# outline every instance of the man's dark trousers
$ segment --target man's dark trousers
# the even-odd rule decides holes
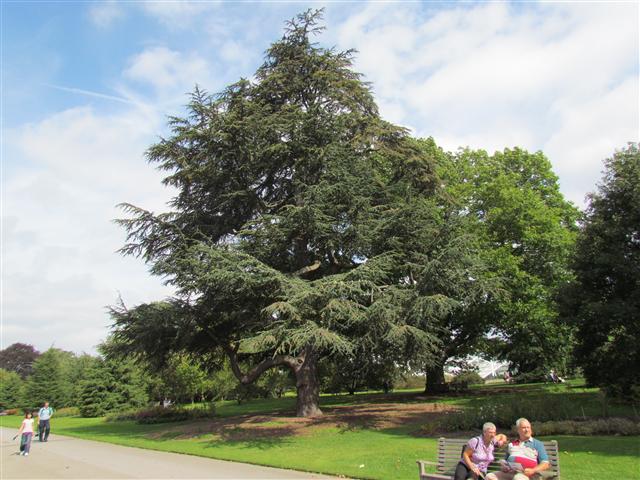
[[[50,421],[51,420],[48,419],[44,420],[40,420],[39,423],[39,440],[40,442],[44,441],[47,442],[50,431]],[[44,434],[44,438],[43,440],[43,436]]]

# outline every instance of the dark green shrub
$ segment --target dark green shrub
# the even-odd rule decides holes
[[[215,416],[215,404],[212,403],[207,406],[203,407],[186,408],[182,407],[173,407],[165,408],[161,406],[152,407],[109,414],[106,419],[108,422],[132,420],[140,424],[150,424],[176,422],[206,418],[211,418]]]
[[[513,382],[518,384],[531,383],[545,382],[547,379],[547,374],[546,370],[539,369],[525,373],[516,374],[513,378]]]
[[[469,385],[484,384],[484,381],[477,371],[462,371],[452,379],[451,384],[464,384]]]
[[[138,408],[148,404],[148,397],[145,391],[145,385],[141,368],[129,360],[107,360],[97,359],[86,369],[85,377],[78,385],[76,403],[83,417],[95,417],[102,416],[110,412],[132,408]]]
[[[542,422],[575,421],[585,421],[589,419],[586,415],[582,404],[579,399],[575,399],[562,395],[548,395],[541,397],[526,397],[520,396],[496,397],[485,399],[479,404],[473,405],[466,409],[448,413],[444,415],[433,425],[427,426],[430,431],[446,431],[479,430],[485,422],[490,421],[502,429],[511,429],[518,418],[525,417],[534,423],[534,432],[538,434],[537,425]],[[594,420],[594,416],[601,418],[610,416],[610,408],[603,394],[597,406],[591,405],[590,420]]]
[[[571,420],[542,422],[535,424],[535,434],[543,436],[548,435],[584,435],[588,436],[595,435],[624,435],[628,436],[635,435],[640,435],[640,422],[634,422],[633,420],[622,418],[609,418],[605,419]]]
[[[8,371],[0,368],[0,406],[3,408],[14,408],[19,406],[23,403],[25,383],[18,374],[12,371]]]

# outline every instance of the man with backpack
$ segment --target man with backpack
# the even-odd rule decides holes
[[[38,415],[39,419],[38,427],[39,431],[39,442],[47,442],[50,431],[50,419],[53,414],[53,409],[49,406],[49,402],[45,402],[43,407],[39,411]]]

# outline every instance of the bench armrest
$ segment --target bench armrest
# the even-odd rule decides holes
[[[425,467],[426,465],[430,465],[437,466],[437,463],[435,462],[421,460],[417,460],[417,462],[416,462],[419,466],[421,476],[427,475],[427,473]]]

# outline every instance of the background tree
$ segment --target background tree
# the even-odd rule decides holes
[[[4,369],[0,369],[0,406],[2,409],[11,408],[16,408],[23,405],[24,401],[24,382],[16,372],[12,371],[8,371]]]
[[[68,380],[71,386],[72,398],[69,403],[74,406],[76,405],[78,394],[78,390],[81,383],[86,377],[89,369],[95,364],[96,357],[84,353],[78,356],[73,356],[70,361],[68,371],[67,369]]]
[[[597,190],[588,196],[589,202],[578,240],[578,246],[574,264],[576,279],[562,297],[565,301],[565,314],[577,327],[576,359],[590,384],[604,387],[610,394],[640,398],[640,349],[637,342],[640,337],[640,153],[637,144],[629,144],[626,148],[614,154],[612,158],[605,160],[605,169],[602,181]]]
[[[99,358],[93,358],[88,364],[83,378],[79,383],[77,404],[83,417],[95,417],[104,415],[109,412],[141,407],[148,403],[147,386],[144,373],[140,367],[130,360],[106,360]]]
[[[199,364],[199,363],[193,356],[182,353],[178,353],[173,355],[169,360],[167,365],[160,375],[166,388],[167,397],[179,402],[190,401],[192,404],[197,399],[202,401],[206,393],[212,389],[212,384],[208,374]]]
[[[32,345],[21,343],[15,343],[0,351],[0,368],[18,373],[23,379],[31,374],[33,368],[33,364],[40,354]]]
[[[232,398],[234,392],[238,385],[238,381],[232,371],[228,362],[224,362],[222,366],[211,372],[211,380],[212,384],[211,389],[211,398],[215,401],[228,399]]]
[[[386,356],[377,355],[372,352],[357,351],[347,356],[338,355],[327,359],[321,363],[322,381],[322,391],[331,393],[347,392],[351,395],[358,391],[373,390],[382,390],[387,392],[393,389],[396,383],[402,377],[403,367],[387,360]]]
[[[419,162],[417,156],[403,164],[403,168],[393,175],[394,180],[388,187],[388,208],[381,212],[381,221],[378,226],[376,247],[384,251],[393,251],[396,255],[395,272],[396,283],[386,292],[390,299],[386,311],[395,311],[407,326],[418,329],[430,338],[431,355],[425,358],[423,350],[419,349],[406,357],[410,359],[409,370],[427,372],[426,390],[431,393],[447,390],[444,374],[444,365],[450,357],[463,357],[479,348],[479,342],[495,325],[488,309],[502,293],[501,280],[492,270],[491,257],[487,255],[487,243],[478,218],[470,213],[470,207],[446,189],[439,189],[430,195],[426,184],[417,180],[426,176],[420,174],[429,163],[437,166],[441,180],[457,185],[452,179],[454,173],[460,175],[451,155],[438,148],[432,138],[416,142],[426,161]]]
[[[274,368],[265,373],[262,379],[262,387],[264,390],[267,397],[272,398],[281,398],[286,392],[295,388],[295,380],[288,369]]]
[[[73,390],[74,386],[71,382],[71,375],[72,363],[75,358],[73,353],[54,348],[50,348],[39,356],[33,365],[33,371],[26,384],[25,401],[28,402],[30,407],[42,405],[45,401],[49,401],[54,408],[59,408],[72,405],[73,399]]]
[[[394,254],[372,247],[374,224],[387,197],[381,186],[411,166],[416,185],[426,194],[434,189],[433,166],[408,139],[404,130],[381,120],[368,85],[351,69],[353,53],[321,48],[311,42],[310,36],[319,32],[320,13],[308,11],[289,22],[284,37],[269,48],[253,82],[241,80],[214,97],[195,90],[187,118],[171,118],[172,136],[149,149],[149,159],[171,174],[164,181],[178,190],[169,214],[155,215],[130,205],[126,207],[134,217],[120,222],[128,229],[129,241],[122,252],[141,256],[151,264],[152,271],[177,287],[178,296],[170,302],[141,305],[131,310],[122,305],[114,308],[115,337],[121,349],[164,360],[177,351],[227,354],[234,375],[244,384],[252,383],[270,368],[286,367],[295,375],[299,416],[320,415],[317,364],[321,356],[352,351],[357,343],[374,343],[382,338],[397,351],[425,351],[433,338],[403,321],[399,328],[393,327],[400,315],[370,308],[377,300],[393,306],[393,295],[385,292],[387,282],[398,282]],[[254,367],[243,371],[242,362],[250,362]]]
[[[99,358],[95,358],[85,371],[85,375],[79,383],[77,391],[78,394],[76,403],[79,409],[80,413],[83,417],[95,417],[102,416],[108,412],[113,410],[118,406],[117,396],[114,391],[114,386],[117,380],[113,376],[109,369],[105,365],[105,361]]]
[[[570,355],[572,342],[571,329],[559,319],[555,295],[557,289],[571,279],[569,260],[573,251],[579,213],[575,207],[564,199],[559,189],[558,179],[551,169],[551,164],[541,152],[532,153],[516,148],[497,152],[491,156],[482,151],[462,150],[449,157],[441,156],[440,173],[454,202],[458,203],[460,211],[477,220],[470,227],[482,245],[482,255],[495,276],[500,279],[504,294],[469,311],[469,315],[458,319],[448,354],[458,353],[458,339],[463,340],[463,353],[483,353],[496,354],[506,359],[521,373],[534,373],[541,377],[551,366],[562,369]]]

